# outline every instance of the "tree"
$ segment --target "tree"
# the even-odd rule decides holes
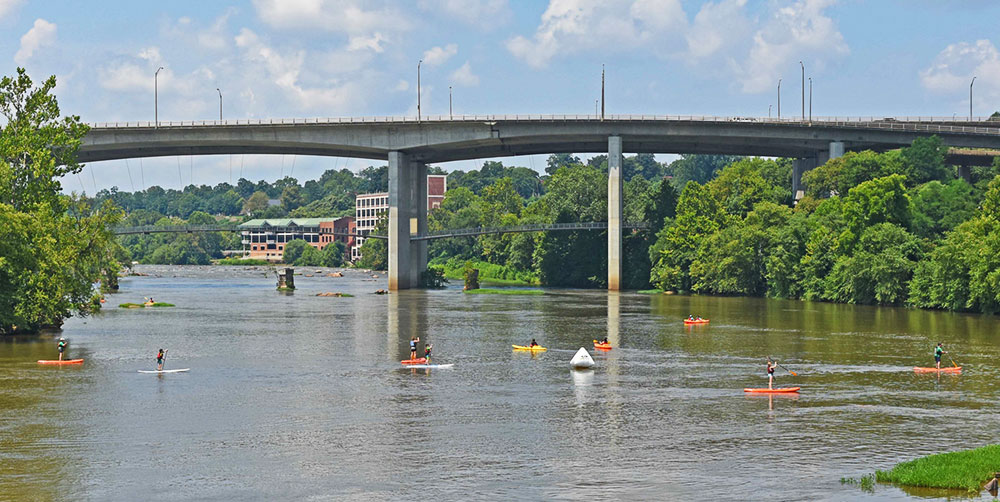
[[[665,290],[690,290],[692,285],[690,275],[690,267],[703,238],[717,231],[726,217],[717,200],[699,183],[692,181],[686,185],[678,201],[675,218],[672,224],[663,228],[657,235],[657,241],[651,249],[651,261],[653,265],[650,282]],[[659,254],[652,257],[654,251]]]
[[[561,167],[568,167],[581,164],[581,162],[579,158],[570,154],[553,154],[547,158],[545,171],[547,175],[554,175]]]
[[[57,326],[71,314],[85,315],[99,308],[94,284],[101,280],[115,280],[122,263],[118,262],[119,247],[108,227],[121,220],[122,213],[109,199],[95,205],[81,198],[61,196],[59,177],[78,172],[82,168],[76,161],[76,153],[87,128],[77,117],[62,117],[55,97],[50,94],[56,82],[53,76],[36,88],[23,69],[18,68],[16,78],[4,77],[0,82],[0,110],[7,119],[0,130],[0,334],[34,331],[45,325]]]
[[[948,168],[945,163],[947,148],[937,135],[925,138],[916,138],[909,147],[902,149],[903,171],[908,182],[914,185],[918,185],[933,180],[947,180],[955,176]]]
[[[683,155],[681,158],[671,163],[670,168],[673,174],[673,182],[676,187],[685,187],[689,180],[704,184],[711,180],[727,165],[739,160],[739,156],[719,155]]]
[[[312,246],[302,239],[294,239],[285,243],[282,256],[282,261],[287,264],[295,264],[304,253],[306,248],[311,248]]]
[[[322,266],[329,267],[339,267],[343,265],[346,247],[344,243],[340,241],[335,241],[327,244],[322,250]]]
[[[386,270],[388,266],[388,246],[385,240],[370,238],[364,240],[360,249],[361,254],[361,258],[357,264],[361,267],[376,270]],[[387,235],[388,231],[388,222],[387,218],[383,216],[378,222],[372,232],[374,235]]]
[[[304,204],[305,200],[300,187],[297,185],[288,185],[283,188],[281,193],[280,200],[283,207],[286,211],[291,211],[299,207]]]
[[[906,177],[896,174],[861,183],[849,191],[843,205],[843,213],[847,228],[838,239],[845,252],[849,254],[856,240],[866,228],[881,223],[892,223],[909,229],[911,217],[911,206],[910,199],[903,184]]]
[[[243,206],[242,213],[252,216],[256,213],[266,210],[268,207],[268,195],[262,191],[256,191],[248,198],[246,200]]]
[[[916,238],[905,229],[892,223],[883,222],[867,228],[863,232],[853,255],[840,257],[835,264],[827,282],[827,290],[824,299],[845,303],[891,305],[902,304],[907,298],[910,280],[917,263],[923,254]]]

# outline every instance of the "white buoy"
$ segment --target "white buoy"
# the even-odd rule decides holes
[[[585,348],[581,347],[576,353],[572,359],[571,359],[570,363],[573,368],[590,368],[594,365],[594,361],[590,354]]]

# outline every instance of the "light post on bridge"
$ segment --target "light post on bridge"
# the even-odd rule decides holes
[[[976,76],[975,75],[970,83],[970,108],[969,119],[970,123],[972,121],[973,113],[973,85],[976,78]]]
[[[449,119],[453,121],[453,115],[452,96],[452,86],[449,86]]]
[[[164,69],[161,65],[154,73],[154,126],[158,128],[158,72]]]
[[[801,59],[799,62],[801,67],[802,75],[801,89],[802,99],[802,108],[801,112],[802,116],[802,120],[805,121],[805,86],[804,65]]]
[[[219,119],[221,123],[223,119],[223,96],[220,89],[218,87],[217,89],[219,96]]]
[[[780,121],[781,114],[780,116],[780,90],[782,78],[779,78],[777,86],[777,117]]]
[[[768,117],[770,120],[772,113],[772,109],[773,105],[769,104],[768,113]]]
[[[418,60],[417,73],[417,86],[418,98],[417,107],[418,123],[421,119],[421,100],[420,69],[422,60]]]
[[[807,80],[809,80],[809,121],[811,124],[812,120],[812,81],[811,77]]]
[[[603,122],[605,113],[605,72],[604,65],[602,62],[602,70],[601,93],[601,108],[600,117]]]

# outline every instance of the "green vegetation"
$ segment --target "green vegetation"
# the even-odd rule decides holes
[[[876,471],[875,476],[877,481],[911,486],[939,488],[965,489],[971,492],[979,492],[985,482],[992,478],[995,472],[1000,472],[1000,445],[991,445],[980,448],[956,452],[937,454],[898,464],[888,471]]]
[[[664,291],[659,289],[647,289],[645,290],[641,290],[637,291],[637,293],[642,294],[648,294],[653,295],[660,294],[664,293]]]
[[[532,289],[501,289],[480,288],[476,289],[464,290],[464,294],[477,294],[500,295],[543,295],[546,293],[542,290]]]
[[[253,259],[234,257],[227,257],[215,261],[215,264],[220,265],[229,265],[252,266],[267,266],[272,265],[272,263],[261,259]]]
[[[534,285],[539,284],[537,276],[529,271],[518,270],[502,265],[493,264],[483,261],[471,261],[467,262],[457,258],[453,258],[446,261],[436,260],[431,263],[435,266],[439,266],[443,269],[445,277],[449,279],[463,280],[466,266],[479,270],[478,280],[482,282],[511,285]]]
[[[60,194],[62,177],[79,173],[83,166],[76,162],[76,154],[88,129],[77,116],[61,117],[57,99],[51,94],[56,84],[54,75],[36,87],[24,69],[17,68],[17,76],[0,79],[0,112],[5,117],[0,122],[0,266],[0,334],[36,331],[43,326],[58,326],[71,314],[86,315],[101,308],[94,284],[100,281],[113,284],[126,258],[108,227],[121,220],[122,212],[111,203],[100,203]]]
[[[420,286],[426,288],[431,288],[435,289],[442,288],[450,281],[445,276],[443,267],[437,266],[428,266],[427,270],[422,272],[420,278]]]
[[[863,475],[860,479],[852,478],[841,478],[839,483],[843,484],[856,485],[863,491],[867,493],[873,493],[875,484],[875,475],[873,474]]]
[[[343,261],[345,246],[341,241],[335,241],[327,245],[321,250],[314,247],[303,240],[299,239],[295,239],[287,243],[284,248],[283,255],[283,261],[287,264],[291,264],[297,266],[305,266],[336,267],[343,265]]]

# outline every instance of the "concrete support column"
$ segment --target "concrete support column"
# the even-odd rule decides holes
[[[971,184],[971,171],[970,166],[966,165],[967,164],[963,164],[958,166],[958,174],[960,178]]]
[[[412,162],[410,168],[412,183],[411,200],[412,206],[409,230],[410,235],[421,234],[428,232],[427,171],[426,163]],[[428,258],[428,241],[410,241],[410,287],[419,287],[421,273],[426,270]]]
[[[409,157],[402,152],[394,151],[389,153],[388,175],[389,179],[388,255],[389,289],[393,291],[410,288],[411,269],[410,220],[412,216],[412,180]]]
[[[623,161],[622,140],[621,136],[610,136],[608,142],[608,227],[607,231],[608,241],[608,278],[607,285],[609,291],[617,291],[621,289],[622,266],[622,222],[623,204],[622,169]]]
[[[802,182],[802,175],[807,171],[811,170],[817,166],[817,158],[799,158],[794,160],[793,164],[792,183],[793,200],[797,201],[804,197],[804,186]]]

